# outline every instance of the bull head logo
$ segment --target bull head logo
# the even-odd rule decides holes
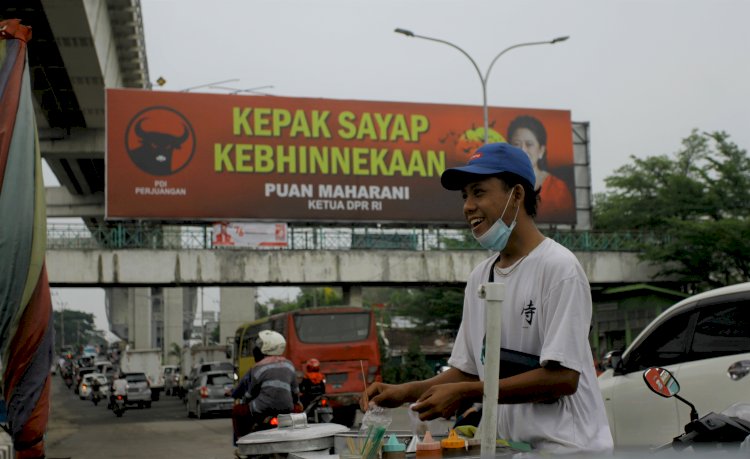
[[[129,131],[126,141],[128,153],[134,164],[140,169],[152,175],[159,176],[171,175],[185,167],[192,157],[195,147],[195,143],[192,128],[184,116],[173,110],[165,107],[154,107],[138,114],[131,122],[132,132]],[[143,124],[149,125],[148,130]],[[180,131],[179,135],[172,134]]]

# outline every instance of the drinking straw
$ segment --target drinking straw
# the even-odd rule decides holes
[[[346,440],[349,451],[352,454],[356,454],[357,449],[354,441],[352,437],[346,437]]]
[[[363,362],[361,359],[360,362],[361,370],[363,381],[364,390],[363,395],[365,402],[365,406],[368,407],[369,405],[369,398],[367,394],[367,380],[366,380],[363,366]]]
[[[377,455],[379,448],[386,431],[386,428],[383,426],[377,426],[373,429],[368,429],[368,438],[364,448],[362,454],[363,459],[374,459]]]

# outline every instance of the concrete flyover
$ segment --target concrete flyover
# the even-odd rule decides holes
[[[55,286],[223,286],[352,285],[367,286],[392,285],[463,284],[473,266],[488,256],[488,252],[479,250],[409,251],[388,250],[272,251],[212,250],[70,250],[56,249],[47,251],[47,266],[51,284]],[[656,268],[638,260],[637,255],[631,252],[576,252],[577,256],[587,274],[591,284],[621,284],[658,281]]]

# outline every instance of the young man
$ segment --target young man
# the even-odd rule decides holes
[[[478,286],[491,280],[506,284],[501,327],[501,348],[539,356],[540,367],[499,380],[498,437],[527,442],[537,450],[555,453],[590,452],[611,452],[613,443],[591,359],[588,335],[592,311],[589,285],[584,272],[574,255],[567,249],[541,234],[534,222],[538,198],[534,189],[535,177],[529,158],[522,150],[504,143],[482,145],[464,166],[446,170],[441,177],[441,184],[448,190],[461,190],[464,200],[463,213],[475,237],[482,246],[496,253],[475,267],[468,279],[464,298],[463,317],[449,363],[452,368],[428,380],[393,385],[375,383],[366,390],[372,404],[393,408],[407,402],[417,401],[413,408],[423,420],[454,415],[461,402],[482,402],[484,373],[485,301],[478,297]]]

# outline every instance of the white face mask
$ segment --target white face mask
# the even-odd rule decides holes
[[[512,192],[501,215],[491,227],[484,233],[480,236],[474,236],[483,248],[495,251],[502,251],[506,246],[510,236],[517,223],[517,217],[520,206],[516,209],[516,213],[510,226],[506,225],[503,220],[503,217],[506,210],[512,197]]]

